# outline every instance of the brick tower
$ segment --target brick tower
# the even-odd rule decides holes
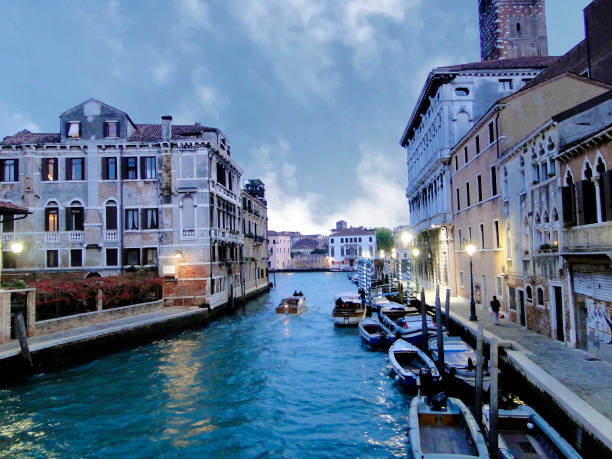
[[[545,9],[545,0],[478,0],[479,12],[480,41],[481,57],[482,61],[530,56],[548,56]]]

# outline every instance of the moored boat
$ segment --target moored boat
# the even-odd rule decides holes
[[[523,458],[564,458],[577,459],[582,458],[559,434],[556,430],[549,425],[541,416],[530,407],[525,405],[520,405],[514,409],[506,410],[502,409],[498,410],[498,420],[497,424],[499,456],[504,459]],[[489,415],[489,408],[486,404],[482,409],[484,429],[488,430],[490,424]]]
[[[477,356],[475,350],[457,336],[450,336],[445,332],[443,336],[444,348],[444,372],[471,389],[475,388]],[[429,349],[432,357],[437,363],[438,359],[438,349],[436,337],[431,337],[429,343]],[[483,390],[488,392],[490,379],[490,372],[487,364],[485,364],[483,370]]]
[[[430,399],[418,396],[413,399],[411,403],[409,418],[409,436],[414,458],[420,459],[449,458],[489,458],[486,442],[475,419],[465,404],[456,398],[446,397],[441,393]]]
[[[388,336],[386,332],[381,327],[379,321],[375,318],[364,318],[359,324],[359,330],[362,340],[374,348],[381,347],[385,347],[392,343],[395,339],[393,336]]]
[[[413,345],[399,338],[389,349],[387,358],[397,377],[398,381],[403,385],[409,387],[417,387],[420,383],[421,378],[428,378],[430,382],[435,384],[440,381],[440,374],[433,361],[422,351]]]
[[[276,308],[276,313],[297,314],[302,312],[305,308],[305,304],[306,300],[302,294],[298,296],[294,296],[288,297],[283,299]]]
[[[381,326],[386,333],[393,336],[397,339],[402,339],[412,344],[418,345],[422,345],[424,342],[422,326],[422,317],[420,313],[416,312],[412,312],[406,307],[397,303],[389,303],[389,305],[383,307],[378,315]],[[436,327],[432,318],[427,316],[427,332],[428,336],[433,336],[436,332]]]
[[[359,296],[352,294],[346,294],[338,297],[336,300],[335,306],[332,313],[332,317],[335,325],[340,326],[358,326],[365,316],[366,310],[362,305],[361,299]]]

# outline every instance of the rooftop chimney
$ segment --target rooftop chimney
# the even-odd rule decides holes
[[[166,115],[161,117],[161,136],[163,141],[168,141],[171,139],[172,135],[172,116],[168,115]]]

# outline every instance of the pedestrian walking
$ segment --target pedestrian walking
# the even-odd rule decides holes
[[[499,313],[501,305],[499,301],[497,300],[496,296],[493,296],[493,298],[490,304],[492,311],[494,314],[495,325],[499,325]]]

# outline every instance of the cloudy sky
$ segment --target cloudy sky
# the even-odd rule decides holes
[[[25,128],[40,132],[59,132],[59,113],[92,96],[129,113],[135,123],[157,123],[162,115],[172,114],[176,123],[199,122],[221,128],[231,139],[233,156],[245,171],[244,179],[259,177],[267,184],[270,229],[325,233],[340,217],[353,225],[392,226],[408,222],[408,210],[403,191],[406,185],[405,153],[397,143],[426,76],[432,67],[479,60],[477,0],[91,0],[25,1],[1,0],[0,39],[3,48],[0,87],[0,138]],[[546,0],[549,54],[562,54],[583,38],[582,10],[589,0]]]

